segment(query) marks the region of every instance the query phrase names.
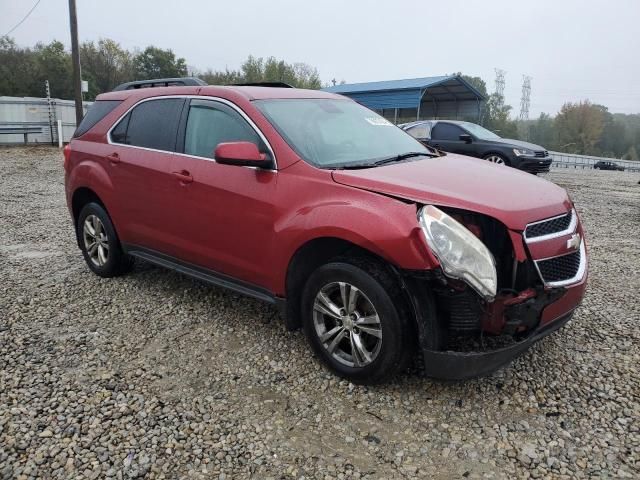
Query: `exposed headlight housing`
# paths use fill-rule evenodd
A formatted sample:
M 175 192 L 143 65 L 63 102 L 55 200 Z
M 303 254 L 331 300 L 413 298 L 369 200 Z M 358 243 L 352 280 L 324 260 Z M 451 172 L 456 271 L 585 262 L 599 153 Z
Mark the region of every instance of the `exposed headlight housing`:
M 426 205 L 418 213 L 419 222 L 426 239 L 427 244 L 439 261 L 444 272 L 448 277 L 464 281 L 487 301 L 493 301 L 497 291 L 497 275 L 494 257 L 482 241 L 460 223 L 439 209 L 431 205 Z
M 514 148 L 513 151 L 516 156 L 533 156 L 536 154 L 532 150 L 524 148 Z

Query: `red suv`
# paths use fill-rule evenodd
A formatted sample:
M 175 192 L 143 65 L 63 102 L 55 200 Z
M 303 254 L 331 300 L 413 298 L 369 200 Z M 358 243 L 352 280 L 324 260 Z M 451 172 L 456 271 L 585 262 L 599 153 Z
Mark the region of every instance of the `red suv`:
M 566 191 L 550 182 L 479 160 L 452 154 L 438 155 L 380 116 L 349 99 L 320 91 L 250 86 L 225 87 L 197 85 L 120 90 L 98 96 L 65 152 L 66 198 L 77 231 L 77 242 L 91 271 L 105 278 L 129 272 L 135 257 L 277 305 L 288 329 L 303 328 L 316 354 L 332 371 L 357 383 L 382 382 L 417 359 L 427 375 L 444 378 L 466 378 L 491 372 L 567 322 L 583 297 L 587 275 L 587 260 L 581 224 Z

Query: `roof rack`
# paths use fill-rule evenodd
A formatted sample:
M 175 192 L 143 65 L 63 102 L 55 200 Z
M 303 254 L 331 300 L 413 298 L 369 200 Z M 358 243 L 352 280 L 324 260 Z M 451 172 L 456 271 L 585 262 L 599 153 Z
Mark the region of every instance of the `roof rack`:
M 114 88 L 113 91 L 118 91 L 135 89 L 156 87 L 179 86 L 204 86 L 208 84 L 197 77 L 181 77 L 177 78 L 167 78 L 144 80 L 128 82 L 119 85 Z
M 291 85 L 283 82 L 250 82 L 246 83 L 237 83 L 232 86 L 257 86 L 261 87 L 282 88 L 296 88 Z

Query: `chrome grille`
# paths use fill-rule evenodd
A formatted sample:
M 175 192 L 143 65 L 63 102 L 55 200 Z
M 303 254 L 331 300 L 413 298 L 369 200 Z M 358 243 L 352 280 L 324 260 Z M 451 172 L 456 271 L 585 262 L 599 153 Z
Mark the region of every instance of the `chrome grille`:
M 544 150 L 545 151 L 535 151 L 535 155 L 536 157 L 545 158 L 548 156 L 548 151 Z
M 525 231 L 525 238 L 529 241 L 544 236 L 557 234 L 569 230 L 573 222 L 574 218 L 573 211 L 571 211 L 566 214 L 538 222 L 534 223 L 528 225 Z
M 561 282 L 572 279 L 577 276 L 580 268 L 581 260 L 581 251 L 577 251 L 572 253 L 565 255 L 536 262 L 541 276 L 545 283 Z

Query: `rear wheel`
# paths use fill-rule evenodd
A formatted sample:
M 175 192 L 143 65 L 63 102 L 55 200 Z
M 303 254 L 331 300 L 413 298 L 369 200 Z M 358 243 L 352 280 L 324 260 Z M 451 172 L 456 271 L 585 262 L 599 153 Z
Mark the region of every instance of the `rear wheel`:
M 84 206 L 79 214 L 76 226 L 79 244 L 87 265 L 96 274 L 103 277 L 112 277 L 124 274 L 130 270 L 134 260 L 123 252 L 111 220 L 103 207 L 97 203 L 92 202 Z
M 333 372 L 355 383 L 381 383 L 407 367 L 413 350 L 408 319 L 394 302 L 401 302 L 395 292 L 389 292 L 393 280 L 376 265 L 374 271 L 344 262 L 333 262 L 321 267 L 312 274 L 305 287 L 302 301 L 304 330 L 309 342 L 318 356 Z
M 497 154 L 489 154 L 484 157 L 485 161 L 486 160 L 497 165 L 508 166 L 510 166 L 510 162 L 501 155 Z

